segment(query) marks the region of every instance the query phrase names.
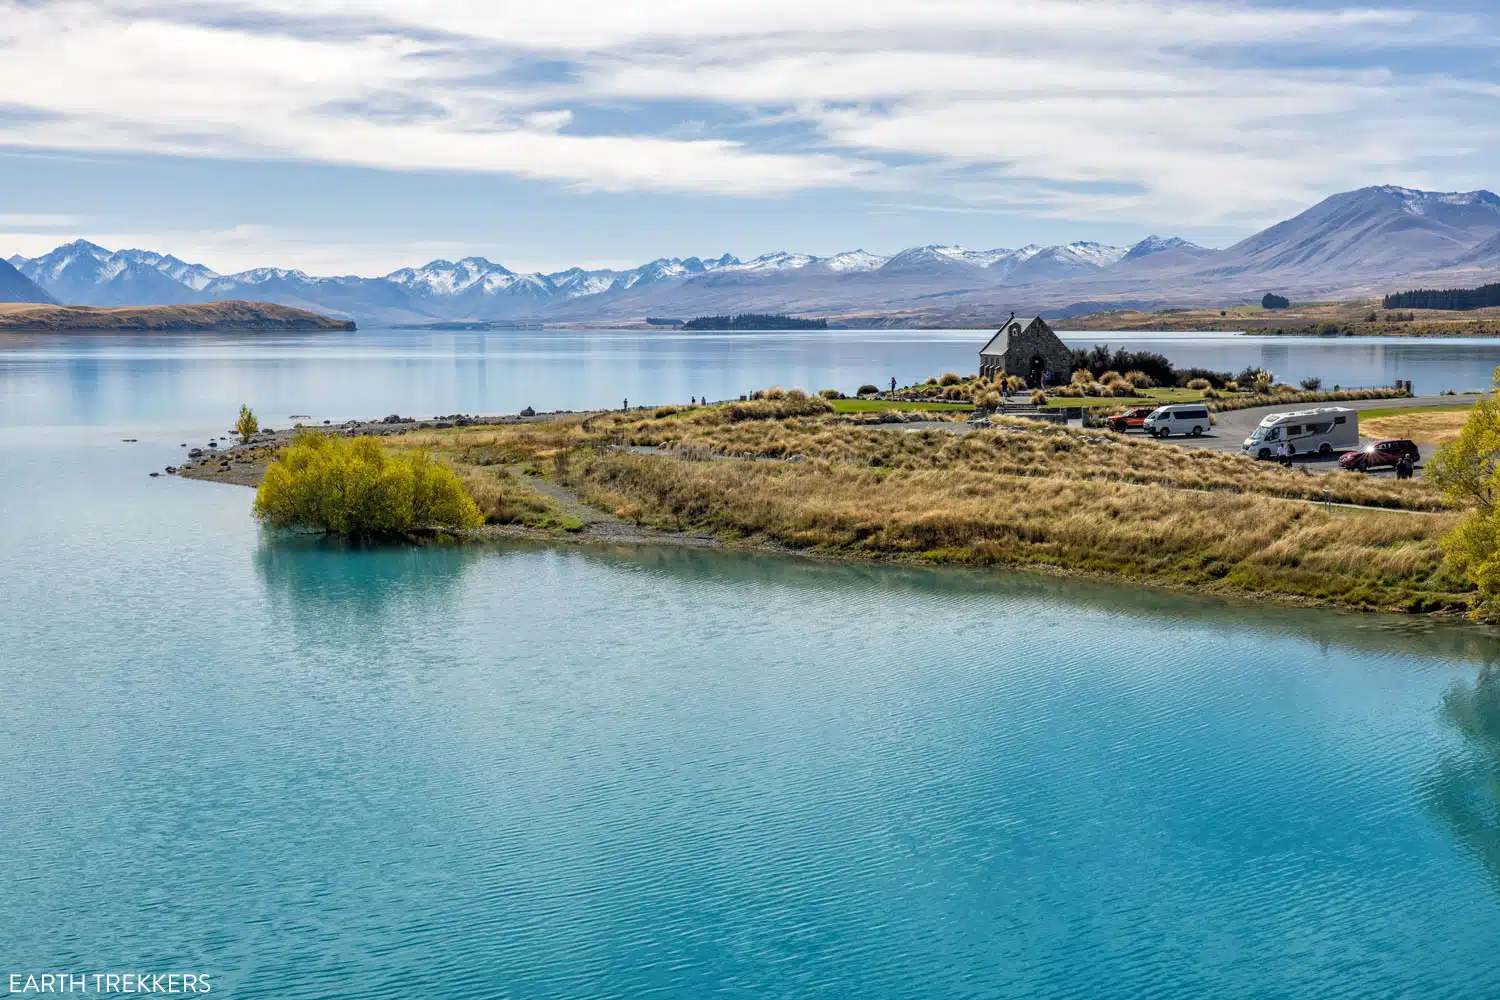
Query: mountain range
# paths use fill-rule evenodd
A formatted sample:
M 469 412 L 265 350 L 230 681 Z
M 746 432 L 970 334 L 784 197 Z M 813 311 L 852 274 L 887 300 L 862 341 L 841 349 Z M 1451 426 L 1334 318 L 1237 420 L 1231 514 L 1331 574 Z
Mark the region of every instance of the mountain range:
M 585 324 L 639 322 L 647 315 L 683 317 L 744 311 L 797 313 L 893 324 L 987 323 L 1004 308 L 1063 316 L 1106 308 L 1155 308 L 1237 302 L 1275 291 L 1306 299 L 1371 295 L 1419 284 L 1474 284 L 1500 278 L 1500 198 L 1487 191 L 1445 193 L 1383 185 L 1340 194 L 1225 249 L 1208 249 L 1177 238 L 1150 237 L 1126 248 L 1091 242 L 983 250 L 947 245 L 915 246 L 887 256 L 858 249 L 824 257 L 778 250 L 744 262 L 732 255 L 659 258 L 634 268 L 517 272 L 478 256 L 399 269 L 381 277 L 313 276 L 298 270 L 267 267 L 225 275 L 160 252 L 132 249 L 112 251 L 80 239 L 38 257 L 0 261 L 0 302 L 38 294 L 69 305 L 184 304 L 226 299 L 267 301 L 370 323 L 518 320 Z

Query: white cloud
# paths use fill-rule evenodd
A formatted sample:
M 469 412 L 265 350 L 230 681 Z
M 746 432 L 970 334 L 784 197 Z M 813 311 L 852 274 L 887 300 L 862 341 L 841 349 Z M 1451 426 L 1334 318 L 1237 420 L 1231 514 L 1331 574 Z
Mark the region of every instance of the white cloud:
M 25 147 L 301 160 L 392 169 L 494 172 L 592 189 L 706 192 L 752 196 L 851 185 L 983 208 L 1001 207 L 1076 218 L 1109 216 L 1213 225 L 1231 217 L 1269 219 L 1335 189 L 1386 180 L 1448 187 L 1479 179 L 1500 145 L 1489 108 L 1495 81 L 1401 71 L 1399 53 L 1408 46 L 1484 46 L 1489 26 L 1472 18 L 1380 6 L 1321 11 L 1248 4 L 1110 2 L 1106 0 L 823 0 L 667 0 L 641 5 L 578 0 L 498 7 L 459 0 L 199 0 L 191 5 L 96 0 L 28 3 L 0 0 L 0 95 L 35 114 L 0 117 L 0 143 Z M 718 105 L 724 118 L 764 126 L 738 132 L 682 126 L 681 104 Z M 660 101 L 679 109 L 651 133 L 614 111 Z M 526 57 L 565 60 L 575 72 L 562 82 L 527 80 Z M 1279 65 L 1256 65 L 1254 46 L 1276 46 Z M 1462 138 L 1411 143 L 1409 135 Z M 273 17 L 245 22 L 246 9 Z

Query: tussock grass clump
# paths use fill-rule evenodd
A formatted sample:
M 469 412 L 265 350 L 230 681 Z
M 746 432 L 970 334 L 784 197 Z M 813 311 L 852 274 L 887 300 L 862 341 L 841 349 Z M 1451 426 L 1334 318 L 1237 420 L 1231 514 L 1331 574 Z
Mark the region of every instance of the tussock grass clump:
M 1231 399 L 1222 399 L 1209 405 L 1210 409 L 1216 412 L 1224 412 L 1257 406 L 1333 402 L 1356 400 L 1408 398 L 1411 394 L 1403 390 L 1381 389 L 1308 392 L 1285 387 L 1278 388 L 1273 392 L 1271 386 L 1257 383 L 1254 393 Z
M 810 397 L 798 390 L 776 397 L 768 397 L 764 399 L 730 403 L 720 408 L 730 421 L 782 419 L 831 413 L 833 409 L 830 403 L 822 397 Z
M 432 528 L 475 528 L 484 520 L 475 502 L 453 470 L 420 451 L 389 454 L 374 437 L 334 438 L 315 431 L 300 433 L 268 467 L 254 502 L 254 515 L 267 524 L 317 530 L 358 538 L 393 538 Z

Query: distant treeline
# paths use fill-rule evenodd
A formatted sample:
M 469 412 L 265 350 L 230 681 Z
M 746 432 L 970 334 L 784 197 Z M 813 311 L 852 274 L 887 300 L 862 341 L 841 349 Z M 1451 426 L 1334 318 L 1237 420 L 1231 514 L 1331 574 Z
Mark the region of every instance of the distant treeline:
M 783 315 L 757 314 L 740 314 L 731 316 L 727 315 L 696 317 L 682 325 L 684 330 L 825 330 L 828 326 L 826 319 L 805 319 Z
M 1409 291 L 1385 296 L 1383 302 L 1384 309 L 1435 309 L 1463 311 L 1489 307 L 1500 306 L 1500 283 L 1493 283 L 1470 289 L 1426 289 Z

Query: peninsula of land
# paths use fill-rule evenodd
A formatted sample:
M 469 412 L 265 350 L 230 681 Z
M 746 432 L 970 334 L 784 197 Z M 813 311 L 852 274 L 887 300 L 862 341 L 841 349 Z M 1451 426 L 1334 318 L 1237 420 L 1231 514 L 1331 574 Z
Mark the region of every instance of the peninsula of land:
M 1217 593 L 1368 609 L 1455 615 L 1470 609 L 1475 585 L 1444 560 L 1441 542 L 1464 518 L 1429 483 L 1282 468 L 1234 454 L 1012 416 L 934 409 L 946 404 L 891 401 L 888 409 L 868 410 L 874 403 L 770 390 L 761 398 L 709 405 L 502 417 L 388 418 L 316 429 L 341 438 L 371 435 L 391 454 L 423 453 L 448 465 L 462 481 L 486 524 L 471 536 L 736 547 L 845 559 L 1030 568 Z M 194 450 L 174 472 L 193 478 L 255 486 L 294 436 L 284 429 Z
M 326 332 L 355 330 L 355 323 L 272 303 L 235 300 L 196 304 L 120 307 L 65 306 L 30 303 L 0 303 L 0 332 L 59 333 L 88 332 L 152 333 L 207 332 Z

